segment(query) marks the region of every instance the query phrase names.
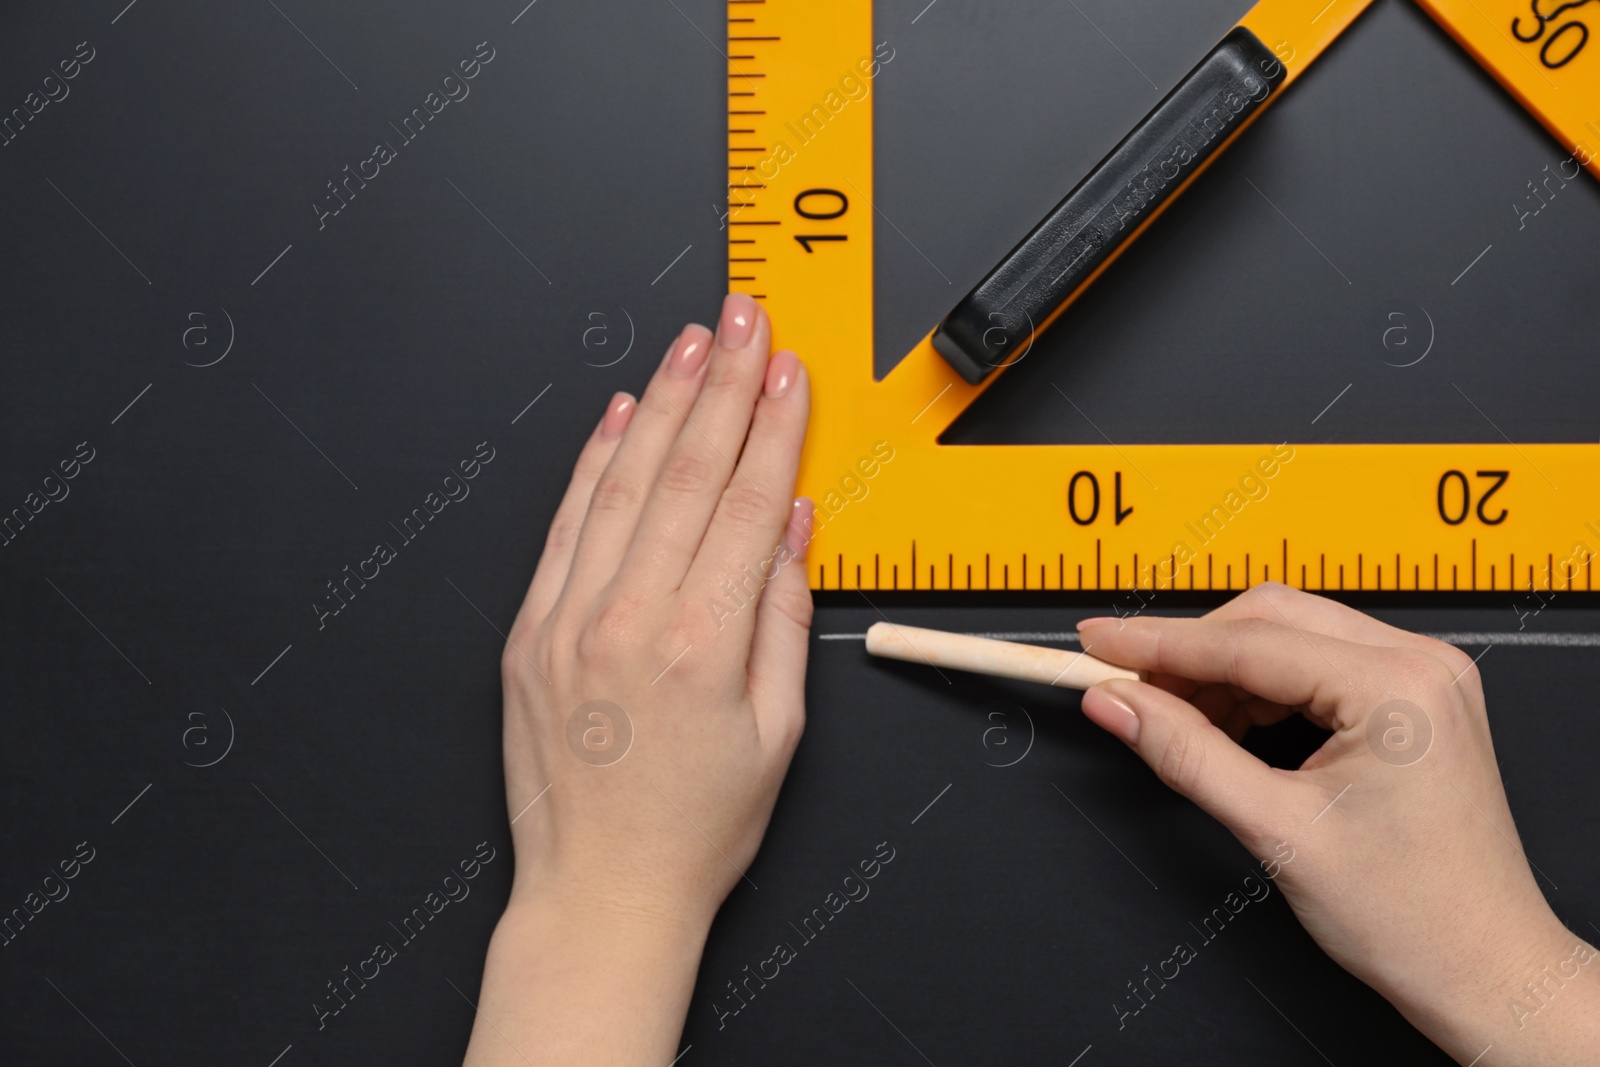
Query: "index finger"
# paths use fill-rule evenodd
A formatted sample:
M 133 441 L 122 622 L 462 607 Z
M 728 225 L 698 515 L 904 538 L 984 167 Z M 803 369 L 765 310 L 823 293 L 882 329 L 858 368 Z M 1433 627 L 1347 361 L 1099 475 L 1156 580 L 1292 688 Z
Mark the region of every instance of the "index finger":
M 1378 649 L 1257 617 L 1234 619 L 1138 618 L 1087 624 L 1080 633 L 1085 647 L 1093 646 L 1095 656 L 1123 666 L 1203 682 L 1231 684 L 1285 707 L 1306 706 L 1308 717 L 1329 729 L 1351 724 L 1350 702 L 1365 691 Z
M 1417 650 L 1441 661 L 1459 677 L 1474 663 L 1465 652 L 1440 640 L 1396 627 L 1341 603 L 1276 582 L 1263 582 L 1207 614 L 1206 618 L 1221 619 L 1260 617 L 1362 644 L 1400 647 Z

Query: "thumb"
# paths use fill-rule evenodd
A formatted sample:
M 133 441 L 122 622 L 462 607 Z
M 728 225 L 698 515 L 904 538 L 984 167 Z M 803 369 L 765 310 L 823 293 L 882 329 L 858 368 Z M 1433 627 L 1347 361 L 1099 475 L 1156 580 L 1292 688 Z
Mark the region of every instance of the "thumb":
M 1291 806 L 1292 780 L 1287 773 L 1274 770 L 1239 746 L 1194 706 L 1157 686 L 1117 678 L 1094 686 L 1085 692 L 1082 702 L 1083 713 L 1092 721 L 1131 746 L 1167 786 L 1191 800 L 1230 829 L 1250 849 L 1267 835 L 1266 821 Z

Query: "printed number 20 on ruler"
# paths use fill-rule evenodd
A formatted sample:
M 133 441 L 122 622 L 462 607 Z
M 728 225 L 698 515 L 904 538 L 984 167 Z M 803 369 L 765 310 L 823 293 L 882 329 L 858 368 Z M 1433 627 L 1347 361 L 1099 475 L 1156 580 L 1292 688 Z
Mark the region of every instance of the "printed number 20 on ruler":
M 969 386 L 924 339 L 881 383 L 873 380 L 873 79 L 895 55 L 891 43 L 873 41 L 870 0 L 728 0 L 729 287 L 760 299 L 774 318 L 777 345 L 800 351 L 813 375 L 813 416 L 799 487 L 818 504 L 808 568 L 813 589 L 1241 589 L 1268 578 L 1314 590 L 1591 590 L 1600 532 L 1600 444 L 1515 444 L 943 446 L 937 437 L 999 375 Z M 1525 0 L 1425 0 L 1424 6 L 1593 170 L 1598 138 L 1583 141 L 1582 100 L 1600 109 L 1600 42 L 1555 69 L 1540 63 L 1537 41 L 1516 53 L 1499 23 L 1530 29 Z M 1363 11 L 1369 0 L 1262 0 L 1242 21 L 1285 62 L 1288 84 Z

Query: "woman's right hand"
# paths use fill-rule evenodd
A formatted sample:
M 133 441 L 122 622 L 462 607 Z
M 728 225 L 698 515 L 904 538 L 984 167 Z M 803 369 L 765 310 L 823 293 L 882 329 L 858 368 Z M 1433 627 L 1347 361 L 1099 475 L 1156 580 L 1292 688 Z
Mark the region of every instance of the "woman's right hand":
M 1166 783 L 1223 822 L 1256 857 L 1281 865 L 1276 880 L 1301 922 L 1332 958 L 1395 1004 L 1410 1021 L 1464 1065 L 1600 1063 L 1600 961 L 1593 948 L 1561 925 L 1543 897 L 1515 829 L 1494 754 L 1479 675 L 1473 661 L 1453 646 L 1395 628 L 1330 600 L 1267 582 L 1200 619 L 1091 619 L 1079 625 L 1080 640 L 1096 657 L 1149 673 L 1150 683 L 1114 680 L 1089 689 L 1082 702 L 1086 716 L 1130 745 Z M 1299 713 L 1334 734 L 1295 772 L 1271 768 L 1236 744 L 1246 729 Z

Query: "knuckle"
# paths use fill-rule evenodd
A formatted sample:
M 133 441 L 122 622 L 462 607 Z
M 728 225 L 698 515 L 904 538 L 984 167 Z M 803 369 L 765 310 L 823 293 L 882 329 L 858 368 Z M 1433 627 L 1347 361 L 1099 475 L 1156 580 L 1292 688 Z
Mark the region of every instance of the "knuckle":
M 545 668 L 535 666 L 543 656 L 541 635 L 514 628 L 502 649 L 500 659 L 501 678 L 504 685 L 509 688 L 520 688 L 531 684 L 539 671 Z
M 774 503 L 770 495 L 744 479 L 737 479 L 724 491 L 721 502 L 721 510 L 732 521 L 742 527 L 753 527 L 764 525 L 774 513 Z
M 793 752 L 798 745 L 804 733 L 806 722 L 805 711 L 803 705 L 797 713 L 786 717 L 779 728 L 779 742 L 784 752 Z
M 642 491 L 637 482 L 615 473 L 607 473 L 599 479 L 591 497 L 590 510 L 598 512 L 629 510 L 638 504 L 642 497 Z
M 1398 652 L 1386 663 L 1380 676 L 1371 684 L 1367 703 L 1375 710 L 1383 710 L 1390 702 L 1398 700 L 1412 705 L 1421 712 L 1422 720 L 1431 730 L 1455 732 L 1474 719 L 1486 723 L 1481 703 L 1474 691 L 1462 688 L 1472 684 L 1466 677 L 1456 678 L 1456 673 L 1438 656 L 1420 649 L 1406 649 Z M 1416 714 L 1402 709 L 1401 714 Z
M 772 609 L 801 629 L 810 629 L 814 611 L 813 599 L 808 588 L 770 587 L 766 591 L 765 596 Z
M 534 650 L 539 658 L 546 666 L 546 674 L 550 673 L 548 666 L 572 664 L 576 662 L 578 631 L 564 618 L 550 621 L 542 630 Z
M 1156 766 L 1157 775 L 1167 786 L 1184 795 L 1190 795 L 1200 783 L 1203 772 L 1204 756 L 1204 747 L 1192 731 L 1180 730 L 1173 733 L 1164 745 Z
M 1250 592 L 1272 609 L 1274 615 L 1268 622 L 1278 618 L 1276 612 L 1286 609 L 1293 612 L 1294 606 L 1306 602 L 1314 602 L 1323 599 L 1316 595 L 1294 587 L 1277 580 L 1268 580 L 1252 586 Z
M 1450 670 L 1452 677 L 1463 677 L 1474 665 L 1473 659 L 1465 652 L 1453 645 L 1439 640 L 1429 639 L 1428 650 Z
M 713 484 L 714 468 L 710 461 L 702 454 L 685 451 L 671 456 L 663 467 L 660 477 L 660 486 L 671 492 L 694 495 L 704 492 Z
M 507 641 L 502 650 L 500 658 L 500 666 L 502 681 L 508 683 L 513 683 L 519 679 L 521 664 L 515 642 L 515 634 L 512 641 Z
M 702 627 L 686 620 L 677 625 L 669 626 L 662 630 L 651 644 L 651 674 L 663 681 L 689 681 L 692 688 L 700 689 L 709 659 L 702 651 L 709 643 Z
M 640 415 L 647 412 L 656 417 L 675 421 L 681 423 L 683 419 L 683 409 L 675 404 L 660 384 L 653 381 L 640 397 L 639 404 Z
M 707 375 L 705 389 L 718 393 L 729 392 L 743 393 L 747 391 L 752 375 L 746 360 L 739 359 L 736 354 L 727 353 L 726 358 L 713 360 Z
M 1255 617 L 1250 617 L 1233 621 L 1232 626 L 1239 642 L 1259 643 L 1277 630 L 1277 625 L 1267 619 Z
M 578 659 L 592 663 L 606 663 L 635 644 L 640 615 L 638 605 L 627 597 L 607 597 L 595 609 L 577 636 L 575 649 Z
M 1451 687 L 1453 674 L 1441 659 L 1422 651 L 1406 649 L 1393 656 L 1388 674 L 1392 682 L 1404 692 L 1421 697 L 1430 697 L 1445 694 Z
M 567 515 L 558 515 L 552 523 L 547 535 L 545 551 L 563 553 L 575 545 L 581 529 L 581 520 Z
M 802 586 L 798 589 L 767 589 L 766 594 L 770 599 L 774 610 L 803 630 L 811 630 L 811 615 L 815 609 L 811 599 L 811 590 Z
M 1172 646 L 1170 628 L 1164 625 L 1145 627 L 1149 639 L 1148 659 L 1140 666 L 1150 666 L 1157 670 L 1170 671 L 1175 665 L 1176 656 Z M 1119 622 L 1117 629 L 1111 636 L 1129 626 L 1139 624 L 1142 619 L 1134 618 Z M 1100 644 L 1105 639 L 1097 637 L 1094 644 Z M 1084 651 L 1088 652 L 1093 645 L 1085 646 Z
M 1471 669 L 1463 671 L 1455 681 L 1454 687 L 1461 695 L 1467 707 L 1475 709 L 1475 716 L 1487 720 L 1484 696 L 1481 677 L 1474 664 Z
M 591 481 L 597 479 L 603 472 L 610 459 L 615 446 L 609 445 L 602 439 L 597 438 L 581 451 L 574 467 L 574 481 Z
M 1276 634 L 1279 628 L 1274 622 L 1260 618 L 1248 618 L 1235 621 L 1233 625 L 1235 639 L 1228 642 L 1228 653 L 1227 680 L 1234 684 L 1241 684 L 1240 680 L 1245 676 L 1245 661 L 1270 641 Z

